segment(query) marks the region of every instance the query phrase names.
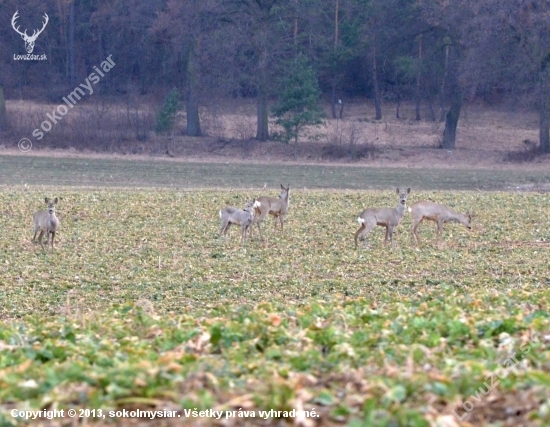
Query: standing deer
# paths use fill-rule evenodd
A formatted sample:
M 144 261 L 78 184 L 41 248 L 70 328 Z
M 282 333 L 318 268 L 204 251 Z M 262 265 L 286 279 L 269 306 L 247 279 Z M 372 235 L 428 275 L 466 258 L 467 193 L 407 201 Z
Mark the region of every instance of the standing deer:
M 222 233 L 226 241 L 226 235 L 228 230 L 232 224 L 239 225 L 241 226 L 242 238 L 242 245 L 243 247 L 246 239 L 246 232 L 253 223 L 254 217 L 254 205 L 256 201 L 247 201 L 245 208 L 243 210 L 233 207 L 227 207 L 219 211 L 221 221 L 220 238 Z
M 254 222 L 257 223 L 261 240 L 263 240 L 260 224 L 268 214 L 274 216 L 274 225 L 276 229 L 277 219 L 278 217 L 281 225 L 281 232 L 284 232 L 284 218 L 288 211 L 289 205 L 289 193 L 290 187 L 288 184 L 286 189 L 281 183 L 280 186 L 282 191 L 277 198 L 273 197 L 264 196 L 257 199 L 254 205 L 255 211 L 255 217 Z
M 393 230 L 399 223 L 405 212 L 407 198 L 410 191 L 410 187 L 405 192 L 401 192 L 398 187 L 396 191 L 399 196 L 399 200 L 397 208 L 367 208 L 360 214 L 357 220 L 360 225 L 360 227 L 355 234 L 355 248 L 357 249 L 358 244 L 357 242 L 359 237 L 362 237 L 365 247 L 367 247 L 366 240 L 367 235 L 378 225 L 386 228 L 384 243 L 385 246 L 389 237 L 392 249 L 394 247 L 393 242 Z
M 54 252 L 54 243 L 55 235 L 60 226 L 60 222 L 55 213 L 55 206 L 58 202 L 58 198 L 56 198 L 52 201 L 45 197 L 45 202 L 47 205 L 47 210 L 44 210 L 36 212 L 33 217 L 34 229 L 33 243 L 36 243 L 36 236 L 39 230 L 40 232 L 38 239 L 44 251 L 45 251 L 43 244 L 43 236 L 46 232 L 46 244 L 48 244 L 49 237 L 51 233 L 51 248 Z
M 471 229 L 471 216 L 469 213 L 463 214 L 458 213 L 449 208 L 444 205 L 435 203 L 430 201 L 419 201 L 410 206 L 408 209 L 413 219 L 413 225 L 411 230 L 412 242 L 420 244 L 420 240 L 418 235 L 417 230 L 422 221 L 425 220 L 433 221 L 437 223 L 437 232 L 436 239 L 438 241 L 443 231 L 443 226 L 446 222 L 455 221 L 460 223 L 469 229 Z
M 22 38 L 25 42 L 25 48 L 27 53 L 31 54 L 34 50 L 35 42 L 37 38 L 45 28 L 49 21 L 48 15 L 44 12 L 44 20 L 42 28 L 39 30 L 33 30 L 32 36 L 27 35 L 27 29 L 23 32 L 19 31 L 19 26 L 16 27 L 16 22 L 19 17 L 18 15 L 18 11 L 16 11 L 12 18 L 11 24 L 13 28 Z

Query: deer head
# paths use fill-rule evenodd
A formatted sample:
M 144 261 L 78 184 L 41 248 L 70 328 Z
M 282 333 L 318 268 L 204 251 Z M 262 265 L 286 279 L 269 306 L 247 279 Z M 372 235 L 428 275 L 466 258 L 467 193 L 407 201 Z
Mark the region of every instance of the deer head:
M 36 39 L 41 33 L 49 22 L 48 14 L 44 13 L 44 20 L 42 28 L 39 30 L 33 30 L 33 34 L 30 36 L 27 35 L 26 30 L 22 33 L 19 29 L 19 26 L 16 27 L 16 20 L 19 18 L 18 11 L 16 11 L 12 18 L 12 26 L 17 33 L 21 35 L 21 36 L 25 42 L 25 48 L 28 54 L 33 52 Z

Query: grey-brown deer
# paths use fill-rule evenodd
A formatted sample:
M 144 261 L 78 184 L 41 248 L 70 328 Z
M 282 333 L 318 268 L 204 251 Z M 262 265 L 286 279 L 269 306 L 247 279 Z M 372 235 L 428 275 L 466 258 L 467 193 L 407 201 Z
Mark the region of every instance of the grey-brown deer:
M 413 242 L 420 244 L 420 239 L 417 232 L 419 225 L 425 220 L 433 221 L 437 223 L 437 231 L 436 240 L 439 240 L 443 232 L 443 225 L 448 222 L 454 221 L 463 224 L 466 228 L 471 229 L 471 215 L 468 213 L 464 214 L 458 213 L 444 205 L 428 201 L 419 201 L 410 206 L 408 209 L 413 219 L 413 225 L 411 229 L 411 235 Z
M 219 211 L 221 221 L 220 238 L 223 233 L 224 239 L 225 241 L 227 237 L 227 232 L 231 225 L 240 225 L 241 227 L 242 239 L 241 244 L 243 247 L 246 239 L 246 232 L 253 223 L 254 219 L 254 208 L 255 200 L 251 201 L 247 201 L 245 208 L 243 210 L 230 206 Z
M 397 208 L 367 208 L 360 214 L 357 220 L 361 227 L 355 232 L 355 247 L 357 250 L 358 244 L 358 238 L 362 238 L 366 249 L 367 248 L 366 239 L 367 235 L 378 225 L 386 228 L 384 243 L 386 245 L 389 237 L 392 249 L 394 247 L 393 240 L 393 233 L 394 229 L 400 222 L 405 212 L 407 198 L 410 191 L 410 187 L 405 191 L 401 191 L 398 187 L 396 191 L 399 196 L 399 199 Z
M 276 229 L 277 219 L 279 219 L 281 226 L 281 232 L 284 232 L 284 218 L 288 212 L 289 204 L 289 193 L 290 187 L 288 184 L 286 188 L 281 184 L 280 185 L 282 192 L 276 197 L 262 196 L 256 200 L 254 205 L 255 211 L 255 216 L 254 223 L 257 224 L 261 240 L 263 240 L 261 229 L 261 223 L 268 214 L 274 216 L 274 225 Z
M 51 235 L 51 250 L 54 251 L 54 242 L 55 236 L 60 227 L 60 222 L 55 213 L 55 205 L 59 202 L 57 197 L 53 201 L 48 198 L 44 198 L 47 205 L 47 210 L 44 210 L 36 212 L 33 217 L 34 229 L 33 243 L 36 243 L 36 235 L 40 230 L 38 240 L 44 251 L 45 249 L 43 243 L 43 235 L 46 234 L 46 246 Z

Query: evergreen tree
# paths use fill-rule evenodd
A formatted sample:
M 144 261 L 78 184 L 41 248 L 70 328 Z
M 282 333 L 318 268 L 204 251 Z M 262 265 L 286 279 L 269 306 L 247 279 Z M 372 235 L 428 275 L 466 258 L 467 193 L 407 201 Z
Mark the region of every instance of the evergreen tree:
M 276 123 L 284 128 L 284 133 L 281 138 L 287 143 L 294 139 L 295 144 L 297 144 L 300 133 L 306 125 L 319 125 L 323 123 L 324 114 L 319 105 L 319 98 L 321 94 L 316 74 L 314 70 L 303 55 L 298 55 L 289 66 L 288 73 L 281 79 L 280 84 L 279 96 L 277 105 L 273 109 L 273 114 L 277 118 Z
M 179 94 L 175 88 L 170 91 L 164 103 L 161 107 L 157 113 L 156 117 L 155 130 L 156 133 L 163 133 L 172 130 L 177 112 L 180 107 Z

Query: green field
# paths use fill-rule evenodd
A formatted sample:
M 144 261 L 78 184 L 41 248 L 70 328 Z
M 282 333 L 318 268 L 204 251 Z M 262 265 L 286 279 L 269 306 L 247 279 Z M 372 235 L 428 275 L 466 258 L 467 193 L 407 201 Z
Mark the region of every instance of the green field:
M 237 188 L 278 187 L 279 182 L 290 183 L 295 188 L 320 189 L 390 189 L 398 185 L 409 186 L 414 189 L 435 190 L 467 190 L 512 191 L 519 186 L 526 187 L 550 184 L 550 171 L 536 170 L 516 170 L 384 168 L 374 168 L 347 166 L 276 164 L 216 163 L 187 163 L 165 160 L 141 160 L 45 157 L 23 156 L 0 156 L 0 184 L 17 185 L 36 185 L 122 187 L 203 188 Z
M 398 246 L 393 250 L 382 246 L 384 231 L 379 227 L 371 235 L 370 250 L 352 248 L 357 214 L 366 206 L 395 206 L 395 191 L 311 190 L 305 183 L 291 191 L 290 210 L 283 235 L 269 220 L 264 226 L 267 242 L 259 242 L 257 234 L 241 249 L 239 229 L 232 229 L 227 244 L 220 240 L 218 210 L 227 205 L 243 206 L 246 199 L 276 192 L 273 187 L 258 191 L 259 179 L 242 189 L 147 189 L 101 188 L 78 189 L 77 184 L 90 185 L 98 175 L 91 172 L 85 183 L 66 176 L 35 182 L 39 175 L 31 167 L 27 184 L 0 188 L 2 235 L 0 249 L 0 425 L 25 425 L 11 416 L 11 410 L 70 409 L 102 409 L 102 414 L 80 422 L 96 425 L 139 425 L 128 419 L 109 417 L 109 410 L 177 410 L 180 417 L 154 421 L 142 420 L 140 425 L 222 425 L 222 421 L 185 414 L 184 410 L 236 411 L 223 425 L 382 426 L 545 426 L 550 424 L 550 269 L 550 194 L 465 191 L 434 191 L 417 177 L 419 189 L 413 186 L 409 202 L 429 198 L 474 214 L 471 232 L 458 224 L 447 224 L 443 244 L 435 244 L 435 224 L 423 224 L 419 230 L 426 243 L 419 247 L 412 246 L 409 232 L 412 220 L 406 214 L 394 237 Z M 62 197 L 57 209 L 62 225 L 55 254 L 31 244 L 33 211 L 44 208 L 43 196 Z M 259 415 L 270 411 L 313 410 L 320 418 L 292 419 Z M 373 173 L 361 168 L 318 168 L 326 179 L 318 187 L 339 187 L 327 177 L 339 173 Z M 143 178 L 129 161 L 114 185 L 135 185 Z M 207 185 L 230 178 L 205 174 Z M 193 188 L 200 185 L 199 175 L 187 176 Z M 529 182 L 530 177 L 517 175 L 517 182 Z M 74 419 L 55 420 L 72 427 Z M 390 176 L 389 170 L 379 170 L 380 177 Z M 163 168 L 184 166 L 161 162 Z M 49 426 L 47 419 L 30 424 Z M 74 187 L 54 187 L 72 181 Z

